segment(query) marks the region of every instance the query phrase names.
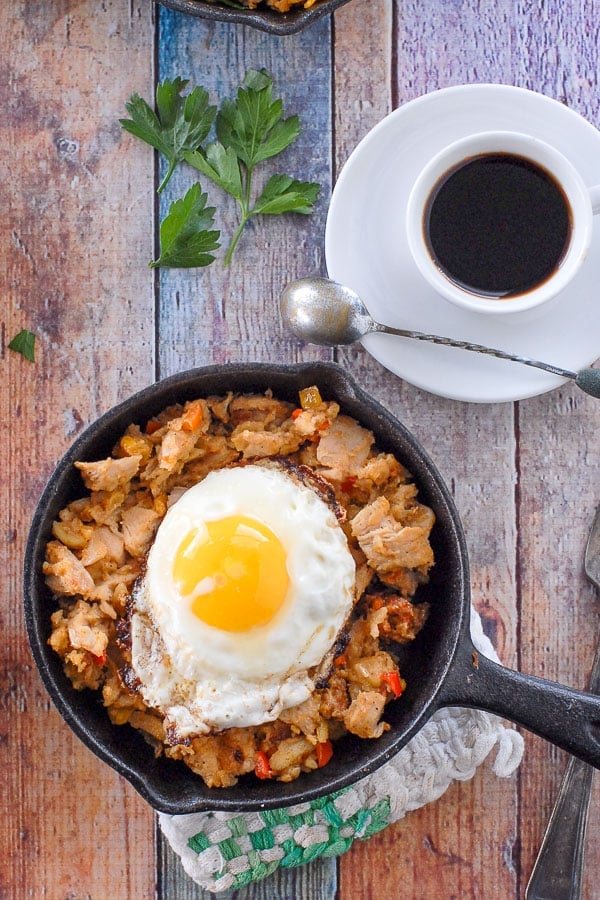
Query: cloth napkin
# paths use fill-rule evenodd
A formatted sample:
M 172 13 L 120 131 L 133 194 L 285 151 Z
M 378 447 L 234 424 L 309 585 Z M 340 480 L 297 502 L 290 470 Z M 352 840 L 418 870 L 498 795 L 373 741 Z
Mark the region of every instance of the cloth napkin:
M 516 770 L 523 756 L 523 739 L 515 729 L 505 727 L 497 717 L 478 710 L 448 708 L 437 711 L 413 739 L 380 769 L 353 785 L 317 800 L 281 809 L 247 813 L 214 812 L 177 816 L 159 814 L 160 827 L 190 877 L 203 888 L 213 892 L 238 888 L 265 877 L 280 867 L 299 866 L 320 857 L 338 856 L 349 850 L 355 840 L 366 840 L 407 813 L 439 798 L 454 780 L 468 781 L 492 750 L 496 749 L 493 770 L 498 777 L 508 777 Z M 479 651 L 498 662 L 494 648 L 483 632 L 480 617 L 471 610 L 472 640 Z

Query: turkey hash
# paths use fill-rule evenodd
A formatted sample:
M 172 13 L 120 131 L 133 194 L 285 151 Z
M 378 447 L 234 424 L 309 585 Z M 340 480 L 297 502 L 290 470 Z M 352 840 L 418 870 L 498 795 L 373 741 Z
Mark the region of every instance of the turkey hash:
M 337 739 L 349 732 L 364 739 L 377 738 L 390 728 L 383 718 L 386 703 L 401 696 L 405 686 L 393 647 L 413 640 L 428 618 L 428 604 L 414 600 L 434 561 L 429 535 L 435 520 L 432 510 L 420 503 L 411 476 L 394 455 L 377 450 L 372 433 L 311 387 L 300 391 L 298 406 L 270 394 L 211 396 L 171 407 L 139 426 L 130 425 L 107 459 L 76 463 L 88 492 L 60 512 L 46 551 L 45 578 L 56 601 L 50 641 L 75 689 L 99 691 L 111 722 L 140 730 L 156 753 L 184 762 L 211 787 L 228 787 L 245 774 L 288 781 L 330 762 Z

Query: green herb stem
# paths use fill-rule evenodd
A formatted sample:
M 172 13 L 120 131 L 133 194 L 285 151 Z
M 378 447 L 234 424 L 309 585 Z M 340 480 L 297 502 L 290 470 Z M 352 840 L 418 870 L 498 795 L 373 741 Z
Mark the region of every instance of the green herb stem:
M 249 217 L 249 213 L 251 201 L 251 193 L 252 181 L 253 167 L 247 165 L 246 170 L 246 182 L 245 186 L 244 207 L 245 207 L 244 212 L 247 218 Z
M 224 266 L 228 267 L 230 263 L 237 244 L 244 230 L 246 224 L 250 216 L 244 214 L 224 257 Z
M 228 267 L 231 261 L 233 254 L 246 225 L 252 214 L 250 209 L 252 180 L 252 167 L 248 166 L 239 165 L 243 172 L 245 168 L 245 179 L 242 173 L 242 180 L 244 184 L 244 188 L 242 196 L 237 199 L 241 210 L 241 220 L 226 253 L 224 260 L 224 266 Z
M 157 189 L 157 193 L 160 195 L 168 183 L 176 167 L 177 163 L 177 159 L 171 159 L 168 170 Z

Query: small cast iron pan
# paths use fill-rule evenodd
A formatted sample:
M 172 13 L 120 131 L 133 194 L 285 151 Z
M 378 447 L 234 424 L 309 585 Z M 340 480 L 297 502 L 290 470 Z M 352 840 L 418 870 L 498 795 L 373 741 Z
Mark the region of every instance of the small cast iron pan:
M 298 32 L 325 15 L 333 13 L 338 7 L 348 2 L 348 0 L 317 0 L 314 6 L 307 9 L 300 7 L 293 8 L 287 13 L 281 13 L 264 5 L 260 6 L 253 10 L 228 6 L 216 0 L 160 0 L 162 5 L 193 16 L 235 24 L 245 24 L 274 35 L 285 35 Z
M 213 809 L 236 811 L 280 807 L 313 799 L 353 783 L 379 767 L 407 743 L 437 709 L 449 705 L 484 709 L 516 722 L 600 769 L 600 697 L 512 671 L 476 653 L 469 634 L 470 597 L 468 560 L 462 525 L 448 489 L 430 458 L 409 431 L 361 389 L 336 365 L 313 363 L 283 367 L 264 364 L 235 364 L 198 369 L 178 374 L 141 391 L 97 420 L 77 440 L 58 465 L 39 501 L 27 543 L 24 573 L 25 618 L 33 655 L 51 698 L 70 727 L 95 754 L 123 775 L 154 808 L 174 815 Z M 388 705 L 385 718 L 393 727 L 378 740 L 362 740 L 348 735 L 339 742 L 329 765 L 288 784 L 247 778 L 228 790 L 209 789 L 185 765 L 163 758 L 155 759 L 149 746 L 133 728 L 112 726 L 96 692 L 74 690 L 63 672 L 59 658 L 47 645 L 54 605 L 42 574 L 45 546 L 51 535 L 52 523 L 61 508 L 85 492 L 73 461 L 105 458 L 130 423 L 144 423 L 170 404 L 212 394 L 273 390 L 275 396 L 297 403 L 298 389 L 317 384 L 325 398 L 338 400 L 343 410 L 373 431 L 380 449 L 393 452 L 414 475 L 423 501 L 434 509 L 437 521 L 431 536 L 436 559 L 430 583 L 419 596 L 431 602 L 431 614 L 424 629 L 413 643 L 402 649 L 400 665 L 408 686 L 401 699 Z

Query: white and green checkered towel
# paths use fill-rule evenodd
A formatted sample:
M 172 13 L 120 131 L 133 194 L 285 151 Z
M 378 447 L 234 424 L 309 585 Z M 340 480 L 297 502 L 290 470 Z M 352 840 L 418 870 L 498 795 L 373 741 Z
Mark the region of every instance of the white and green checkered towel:
M 356 839 L 365 840 L 405 814 L 439 798 L 454 780 L 469 780 L 495 746 L 493 770 L 500 777 L 509 777 L 520 764 L 524 742 L 517 731 L 505 727 L 498 718 L 482 711 L 450 707 L 436 712 L 420 731 L 395 757 L 374 773 L 355 784 L 323 798 L 283 809 L 241 814 L 213 812 L 179 816 L 159 815 L 160 826 L 171 846 L 179 856 L 188 875 L 203 888 L 215 892 L 237 888 L 269 875 L 280 867 L 298 866 L 320 857 L 338 856 L 347 851 Z M 479 616 L 472 610 L 472 637 L 478 650 L 497 661 L 497 656 L 489 640 L 483 633 Z

